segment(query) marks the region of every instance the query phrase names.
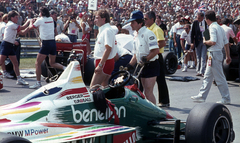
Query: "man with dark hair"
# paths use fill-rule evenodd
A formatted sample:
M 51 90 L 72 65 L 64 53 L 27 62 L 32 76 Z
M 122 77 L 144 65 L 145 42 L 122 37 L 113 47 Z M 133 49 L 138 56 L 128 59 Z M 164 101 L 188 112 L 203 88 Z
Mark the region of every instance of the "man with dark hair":
M 37 28 L 39 29 L 40 36 L 39 36 L 42 41 L 41 47 L 39 53 L 38 53 L 35 65 L 36 67 L 36 74 L 37 82 L 33 85 L 28 88 L 35 89 L 40 88 L 41 86 L 41 65 L 44 60 L 47 57 L 45 56 L 49 56 L 49 62 L 50 66 L 59 69 L 63 70 L 67 67 L 65 67 L 60 64 L 55 62 L 56 56 L 56 44 L 54 32 L 54 22 L 48 10 L 49 9 L 45 7 L 41 7 L 40 10 L 40 18 L 37 19 L 30 27 L 30 29 Z
M 223 18 L 225 19 L 222 19 L 221 23 L 222 23 L 221 27 L 223 28 L 226 34 L 228 41 L 230 38 L 230 36 L 237 45 L 238 42 L 236 38 L 232 28 L 229 27 L 230 23 L 230 20 L 227 18 Z
M 191 48 L 193 51 L 195 47 L 196 49 L 197 66 L 196 68 L 197 74 L 196 76 L 202 76 L 203 78 L 204 74 L 206 65 L 206 61 L 207 49 L 206 45 L 203 44 L 203 34 L 205 30 L 206 28 L 207 30 L 207 24 L 204 19 L 204 14 L 200 12 L 198 13 L 197 14 L 197 20 L 194 21 L 192 26 L 191 41 Z
M 160 15 L 157 15 L 155 21 L 156 25 L 160 27 L 164 32 L 164 37 L 168 38 L 168 35 L 167 28 L 166 24 L 163 23 Z
M 137 62 L 138 63 L 144 63 L 144 67 L 141 74 L 141 80 L 143 87 L 144 93 L 147 99 L 156 105 L 156 101 L 155 97 L 153 93 L 153 89 L 156 81 L 156 79 L 159 74 L 160 66 L 159 67 L 158 57 L 159 49 L 157 39 L 154 33 L 145 27 L 144 19 L 143 14 L 141 11 L 137 10 L 138 11 L 132 11 L 130 19 L 126 22 L 131 22 L 131 26 L 133 30 L 136 30 L 136 35 L 135 36 L 134 43 L 133 56 L 127 67 L 130 68 Z
M 4 32 L 3 40 L 1 44 L 0 51 L 0 65 L 1 67 L 4 63 L 5 65 L 5 60 L 8 56 L 11 61 L 13 65 L 15 73 L 17 77 L 17 81 L 16 84 L 23 85 L 28 85 L 28 83 L 24 80 L 21 78 L 19 68 L 19 63 L 17 59 L 16 53 L 14 49 L 14 45 L 19 45 L 19 42 L 15 40 L 17 34 L 23 35 L 28 32 L 29 28 L 30 27 L 26 27 L 29 25 L 29 22 L 31 26 L 32 21 L 28 20 L 23 26 L 17 25 L 19 15 L 18 12 L 17 12 L 13 10 L 8 13 L 8 22 L 6 25 Z M 3 68 L 3 76 L 6 72 L 5 66 L 4 65 Z
M 173 36 L 174 34 L 173 38 L 174 42 L 174 46 L 177 50 L 177 57 L 179 58 L 181 57 L 182 49 L 180 41 L 180 37 L 183 30 L 184 32 L 184 24 L 183 19 L 184 19 L 181 14 L 178 14 L 177 17 L 178 22 L 173 26 Z M 179 64 L 181 64 L 180 61 Z
M 193 102 L 204 102 L 206 99 L 211 87 L 213 79 L 214 78 L 222 97 L 222 99 L 216 103 L 229 104 L 230 104 L 230 96 L 228 87 L 226 79 L 224 75 L 222 65 L 223 57 L 222 48 L 224 47 L 226 54 L 226 63 L 230 65 L 231 61 L 228 44 L 229 42 L 226 36 L 225 32 L 221 26 L 216 22 L 216 18 L 215 13 L 214 11 L 207 11 L 205 14 L 205 18 L 206 22 L 209 26 L 210 39 L 206 41 L 203 38 L 203 44 L 211 46 L 208 48 L 209 54 L 209 55 L 207 67 L 204 76 L 202 86 L 200 89 L 198 96 L 194 96 L 190 97 L 195 101 Z
M 50 16 L 52 17 L 54 21 L 56 26 L 55 25 L 56 29 L 56 33 L 55 31 L 56 34 L 55 35 L 61 34 L 62 33 L 64 29 L 64 25 L 62 21 L 63 20 L 57 19 L 57 12 L 55 10 L 51 10 L 50 12 Z
M 157 78 L 158 89 L 159 97 L 159 103 L 161 107 L 166 107 L 170 106 L 169 102 L 169 96 L 168 89 L 165 78 L 164 63 L 162 54 L 164 51 L 164 46 L 166 45 L 164 37 L 164 33 L 162 29 L 158 26 L 156 25 L 155 20 L 156 19 L 155 12 L 151 11 L 150 11 L 146 13 L 145 12 L 144 17 L 146 27 L 150 30 L 156 35 L 159 49 L 158 58 L 159 63 L 160 67 L 159 77 L 158 75 Z
M 114 58 L 117 52 L 115 34 L 113 28 L 109 25 L 110 20 L 110 16 L 108 11 L 104 9 L 101 9 L 96 12 L 95 20 L 94 21 L 99 28 L 99 32 L 94 49 L 94 54 L 96 66 L 93 77 L 90 86 L 91 89 L 97 88 L 94 86 L 98 85 L 107 86 L 108 84 L 108 79 L 109 79 L 114 68 Z

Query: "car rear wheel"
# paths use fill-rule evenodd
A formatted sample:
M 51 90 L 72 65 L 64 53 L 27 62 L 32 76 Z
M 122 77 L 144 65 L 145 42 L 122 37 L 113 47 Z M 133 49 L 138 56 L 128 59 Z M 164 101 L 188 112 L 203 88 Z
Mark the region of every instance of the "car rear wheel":
M 233 125 L 231 116 L 230 112 L 227 107 L 221 104 L 209 103 L 202 103 L 204 104 L 199 104 L 194 107 L 191 111 L 187 119 L 186 126 L 185 134 L 186 140 L 187 143 L 229 143 L 233 141 L 234 140 L 234 136 Z
M 23 138 L 13 135 L 0 132 L 0 143 L 32 143 L 28 140 Z
M 165 69 L 165 74 L 174 74 L 176 71 L 178 66 L 178 62 L 177 58 L 174 54 L 173 52 L 166 52 L 162 53 Z

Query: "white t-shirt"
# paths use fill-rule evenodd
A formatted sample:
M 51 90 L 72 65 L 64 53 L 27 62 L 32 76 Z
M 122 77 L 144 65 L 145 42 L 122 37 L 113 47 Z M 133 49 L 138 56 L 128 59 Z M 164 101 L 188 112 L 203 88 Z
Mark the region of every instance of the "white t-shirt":
M 94 50 L 94 57 L 97 59 L 101 59 L 104 53 L 106 48 L 105 49 L 105 45 L 107 45 L 111 47 L 111 49 L 112 47 L 111 52 L 108 58 L 109 59 L 110 59 L 114 58 L 117 52 L 117 42 L 115 36 L 114 30 L 112 28 L 109 23 L 107 23 L 103 25 L 99 28 L 99 33 L 96 39 Z
M 3 40 L 5 27 L 6 27 L 6 23 L 5 22 L 1 22 L 0 25 L 0 42 L 4 41 Z
M 52 18 L 53 17 L 41 17 L 39 18 L 35 21 L 33 25 L 35 29 L 36 28 L 39 27 L 39 31 L 41 40 L 51 40 L 55 39 L 54 36 L 55 38 L 54 31 L 54 22 Z
M 70 22 L 68 28 L 68 34 L 73 35 L 77 35 L 77 31 L 80 29 L 76 26 L 75 22 Z M 79 25 L 79 21 L 75 21 L 78 23 Z
M 233 38 L 235 37 L 235 35 L 232 29 L 232 28 L 229 27 L 224 24 L 221 26 L 223 28 L 226 34 L 226 36 L 228 40 L 228 42 L 230 37 Z
M 3 40 L 10 43 L 14 44 L 17 33 L 18 32 L 20 31 L 20 26 L 15 23 L 11 22 L 13 21 L 8 21 L 8 23 L 7 23 L 4 31 L 4 35 Z
M 121 28 L 124 29 L 128 30 L 130 35 L 134 36 L 133 32 L 134 34 L 134 30 L 132 30 L 131 23 L 129 23 L 125 25 Z
M 184 25 L 180 25 L 179 21 L 178 23 L 175 24 L 173 28 L 173 33 L 176 33 L 177 35 L 181 35 L 182 31 L 184 31 Z
M 147 56 L 150 52 L 150 50 L 155 49 L 159 49 L 157 39 L 155 35 L 152 31 L 148 29 L 144 26 L 145 27 L 141 27 L 138 32 L 135 33 L 138 35 L 135 35 L 133 51 L 133 53 L 134 55 L 135 53 L 138 64 L 140 62 L 142 57 L 145 56 Z M 156 61 L 154 60 L 158 59 L 158 55 L 156 55 L 156 56 L 149 60 L 150 61 Z
M 57 34 L 61 34 L 64 28 L 64 26 L 62 20 L 58 19 L 56 22 L 57 25 L 56 29 L 57 27 Z
M 213 22 L 209 27 L 210 41 L 215 42 L 216 42 L 216 44 L 211 46 L 212 47 L 208 48 L 208 51 L 221 51 L 224 46 L 224 45 L 229 43 L 229 41 L 226 36 L 226 34 L 224 30 L 217 22 Z
M 190 45 L 191 43 L 191 31 L 189 31 L 188 35 L 187 32 L 184 30 L 181 35 L 180 38 L 180 40 L 186 40 L 186 44 Z

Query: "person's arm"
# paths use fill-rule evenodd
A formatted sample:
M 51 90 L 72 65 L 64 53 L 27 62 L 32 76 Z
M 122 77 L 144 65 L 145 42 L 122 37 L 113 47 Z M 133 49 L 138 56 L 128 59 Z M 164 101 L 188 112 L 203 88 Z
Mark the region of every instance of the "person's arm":
M 87 34 L 88 32 L 89 31 L 85 31 L 85 27 L 86 27 L 85 23 L 82 22 L 80 23 L 82 28 L 82 32 L 83 34 Z
M 184 53 L 186 53 L 185 47 L 184 44 L 184 39 L 182 39 L 180 40 L 181 46 L 182 48 Z
M 137 61 L 136 56 L 136 55 L 135 53 L 129 63 L 132 67 L 133 66 L 135 65 Z
M 31 29 L 29 27 L 25 28 L 27 29 L 21 30 L 18 32 L 16 33 L 20 35 L 24 35 Z
M 23 30 L 27 28 L 30 22 L 30 19 L 28 19 L 24 24 L 23 26 L 20 26 L 20 30 Z
M 236 37 L 235 37 L 233 38 L 232 38 L 236 45 L 238 42 L 238 41 Z
M 216 44 L 217 43 L 209 40 L 207 40 L 206 42 L 204 36 L 203 38 L 203 44 L 210 46 L 212 46 Z
M 101 65 L 104 65 L 110 54 L 112 49 L 113 48 L 108 45 L 105 45 L 105 50 L 103 54 L 102 58 L 99 63 L 99 64 L 101 64 L 97 66 L 95 69 L 95 72 L 101 72 L 103 68 L 103 66 L 99 66 Z
M 74 22 L 77 28 L 81 29 L 81 28 L 76 19 L 72 19 L 72 22 Z
M 158 44 L 159 49 L 163 48 L 167 45 L 166 44 L 165 40 L 160 40 L 159 39 Z
M 173 37 L 174 42 L 174 46 L 177 47 L 176 38 L 176 32 L 174 32 Z
M 69 25 L 71 18 L 70 20 L 70 16 L 67 21 L 64 25 L 63 33 L 64 32 L 65 32 Z
M 148 61 L 154 57 L 159 53 L 159 48 L 154 49 L 150 50 L 150 52 L 146 57 L 147 61 Z
M 229 44 L 228 43 L 224 45 L 224 47 L 226 55 L 226 63 L 229 64 L 231 63 L 231 60 L 229 48 Z

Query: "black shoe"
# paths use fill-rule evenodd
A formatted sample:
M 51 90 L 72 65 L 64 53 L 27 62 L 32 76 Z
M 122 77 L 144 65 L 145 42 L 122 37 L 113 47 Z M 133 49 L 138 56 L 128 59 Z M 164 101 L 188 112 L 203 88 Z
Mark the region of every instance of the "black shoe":
M 236 77 L 235 82 L 240 83 L 240 78 L 237 78 Z
M 217 85 L 217 84 L 215 80 L 213 80 L 213 83 L 216 87 Z
M 165 104 L 159 103 L 160 104 L 157 106 L 161 107 L 169 107 L 171 105 L 169 103 Z

